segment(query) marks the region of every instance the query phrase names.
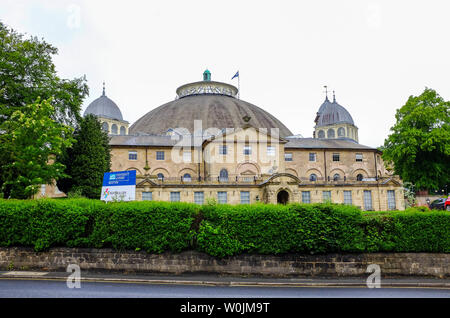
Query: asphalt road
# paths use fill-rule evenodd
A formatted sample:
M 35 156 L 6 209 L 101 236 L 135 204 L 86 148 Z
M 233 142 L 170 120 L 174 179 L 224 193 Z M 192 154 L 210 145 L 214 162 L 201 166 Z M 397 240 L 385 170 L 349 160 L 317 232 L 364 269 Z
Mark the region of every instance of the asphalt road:
M 129 283 L 85 282 L 81 282 L 81 288 L 68 289 L 65 281 L 0 279 L 0 298 L 450 298 L 450 289 L 426 288 L 384 288 L 376 289 L 345 287 L 340 288 L 336 287 L 331 288 L 319 287 L 252 287 L 238 286 L 234 287 L 218 286 L 172 285 Z

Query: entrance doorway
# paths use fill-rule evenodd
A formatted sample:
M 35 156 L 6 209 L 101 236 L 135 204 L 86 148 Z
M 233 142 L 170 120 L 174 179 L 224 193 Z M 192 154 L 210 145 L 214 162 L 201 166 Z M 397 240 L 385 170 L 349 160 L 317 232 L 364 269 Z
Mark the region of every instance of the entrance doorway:
M 277 203 L 280 204 L 285 204 L 289 202 L 289 193 L 287 191 L 283 190 L 281 190 L 277 195 Z

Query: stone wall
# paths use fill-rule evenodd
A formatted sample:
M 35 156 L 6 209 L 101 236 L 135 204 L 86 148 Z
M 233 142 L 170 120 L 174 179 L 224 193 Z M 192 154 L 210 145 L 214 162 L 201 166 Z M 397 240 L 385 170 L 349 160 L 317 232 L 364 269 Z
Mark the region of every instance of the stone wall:
M 157 255 L 144 252 L 128 251 L 120 252 L 110 249 L 64 248 L 53 248 L 46 252 L 35 253 L 31 248 L 0 248 L 0 270 L 30 270 L 65 271 L 68 264 L 78 264 L 82 270 L 101 271 L 108 270 L 133 273 L 163 273 L 167 274 L 200 273 L 210 273 L 228 275 L 251 275 L 280 277 L 329 276 L 334 277 L 357 276 L 364 276 L 368 264 L 378 264 L 381 268 L 381 273 L 384 277 L 405 275 L 410 276 L 433 277 L 445 278 L 450 276 L 450 254 L 416 253 L 387 253 L 310 255 L 290 254 L 277 256 L 269 255 L 241 255 L 222 259 L 218 259 L 199 252 L 188 251 L 177 254 L 165 253 Z

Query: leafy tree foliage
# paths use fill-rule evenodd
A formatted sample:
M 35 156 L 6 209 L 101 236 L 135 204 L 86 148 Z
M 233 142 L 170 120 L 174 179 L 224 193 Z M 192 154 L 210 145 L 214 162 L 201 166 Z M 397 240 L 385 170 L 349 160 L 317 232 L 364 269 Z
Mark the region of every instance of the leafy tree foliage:
M 0 153 L 7 153 L 10 160 L 2 167 L 3 173 L 3 193 L 7 192 L 11 198 L 27 199 L 33 196 L 38 190 L 41 184 L 51 184 L 53 180 L 63 176 L 64 166 L 60 163 L 54 162 L 54 158 L 62 153 L 62 149 L 71 145 L 72 140 L 71 136 L 73 128 L 58 122 L 50 117 L 55 111 L 49 101 L 38 102 L 23 107 L 17 110 L 0 125 L 1 132 L 0 137 Z
M 52 58 L 58 52 L 56 48 L 42 40 L 32 37 L 25 39 L 23 35 L 11 29 L 0 21 L 0 127 L 10 122 L 12 117 L 17 111 L 21 114 L 28 116 L 33 114 L 32 107 L 36 108 L 38 99 L 46 101 L 44 105 L 38 104 L 49 112 L 48 102 L 52 108 L 52 112 L 48 113 L 48 117 L 59 123 L 75 127 L 80 117 L 80 111 L 83 100 L 88 94 L 88 88 L 85 77 L 69 80 L 58 77 Z M 17 152 L 9 152 L 10 148 L 18 151 L 13 140 L 7 140 L 4 135 L 0 147 L 0 186 L 3 190 L 4 197 L 9 197 L 11 188 L 11 171 L 7 171 L 16 161 Z M 21 145 L 25 148 L 20 151 L 27 153 L 26 147 L 34 147 L 35 141 L 26 139 L 33 143 Z M 44 138 L 45 134 L 35 130 L 35 137 Z M 47 175 L 40 176 L 34 173 L 34 179 L 40 178 L 46 181 Z M 33 187 L 22 193 L 28 195 L 34 191 Z M 14 174 L 19 171 L 17 166 Z M 22 128 L 21 134 L 25 134 Z M 8 181 L 9 186 L 4 185 Z M 24 181 L 24 185 L 30 181 Z M 34 127 L 38 127 L 36 122 Z M 14 127 L 10 125 L 8 129 Z M 12 134 L 12 130 L 7 133 Z M 20 141 L 25 142 L 25 138 Z
M 77 192 L 86 197 L 98 199 L 100 196 L 103 177 L 103 173 L 110 171 L 110 163 L 111 159 L 110 154 L 109 138 L 106 132 L 101 129 L 101 124 L 94 115 L 90 114 L 79 121 L 79 127 L 75 130 L 74 135 L 75 143 L 69 148 L 59 157 L 59 161 L 66 166 L 67 178 L 63 178 L 57 181 L 58 188 L 65 193 L 73 192 Z
M 385 141 L 383 159 L 393 163 L 395 171 L 404 181 L 413 183 L 418 190 L 427 190 L 438 189 L 450 183 L 450 102 L 446 101 L 432 89 L 426 88 L 420 96 L 410 96 L 406 104 L 396 111 L 396 124 L 391 128 L 392 132 Z

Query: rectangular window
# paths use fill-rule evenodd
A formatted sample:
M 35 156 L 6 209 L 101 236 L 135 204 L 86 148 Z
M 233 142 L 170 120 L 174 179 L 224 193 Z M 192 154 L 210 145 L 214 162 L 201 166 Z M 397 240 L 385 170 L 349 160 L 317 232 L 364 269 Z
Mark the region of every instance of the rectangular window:
M 204 192 L 194 192 L 194 201 L 197 205 L 198 204 L 202 205 L 204 202 Z
M 156 154 L 156 160 L 165 160 L 165 156 L 164 151 L 157 151 Z
M 137 151 L 129 151 L 128 158 L 129 156 L 129 160 L 137 160 Z
M 227 192 L 218 192 L 218 203 L 222 204 L 226 204 L 227 202 Z
M 273 146 L 267 146 L 267 156 L 275 156 L 275 147 Z
M 336 162 L 340 161 L 340 154 L 338 153 L 333 153 L 332 160 Z
M 191 153 L 190 151 L 186 151 L 184 152 L 183 153 L 183 162 L 186 163 L 190 163 L 192 159 L 191 157 Z
M 248 191 L 241 191 L 240 194 L 241 204 L 249 204 L 250 202 L 250 192 Z
M 152 201 L 152 192 L 142 192 L 142 200 L 145 201 Z
M 363 154 L 356 154 L 355 156 L 356 162 L 362 162 L 363 160 Z
M 251 146 L 244 146 L 244 155 L 251 155 Z
M 372 210 L 372 198 L 371 191 L 369 190 L 364 190 L 364 209 L 367 210 Z
M 348 190 L 344 190 L 344 204 L 351 205 L 352 203 L 352 191 Z
M 285 153 L 285 161 L 293 161 L 293 154 L 291 153 Z
M 180 202 L 180 192 L 170 192 L 170 201 L 173 202 Z
M 388 190 L 387 193 L 388 205 L 388 209 L 390 210 L 394 210 L 396 209 L 395 194 L 395 190 Z
M 222 155 L 226 155 L 227 153 L 227 146 L 225 145 L 220 145 L 219 148 L 219 154 Z
M 330 202 L 331 200 L 331 191 L 323 191 L 323 202 Z
M 302 191 L 302 203 L 311 203 L 310 191 Z
M 316 153 L 309 153 L 309 161 L 311 162 L 315 162 L 316 160 Z

